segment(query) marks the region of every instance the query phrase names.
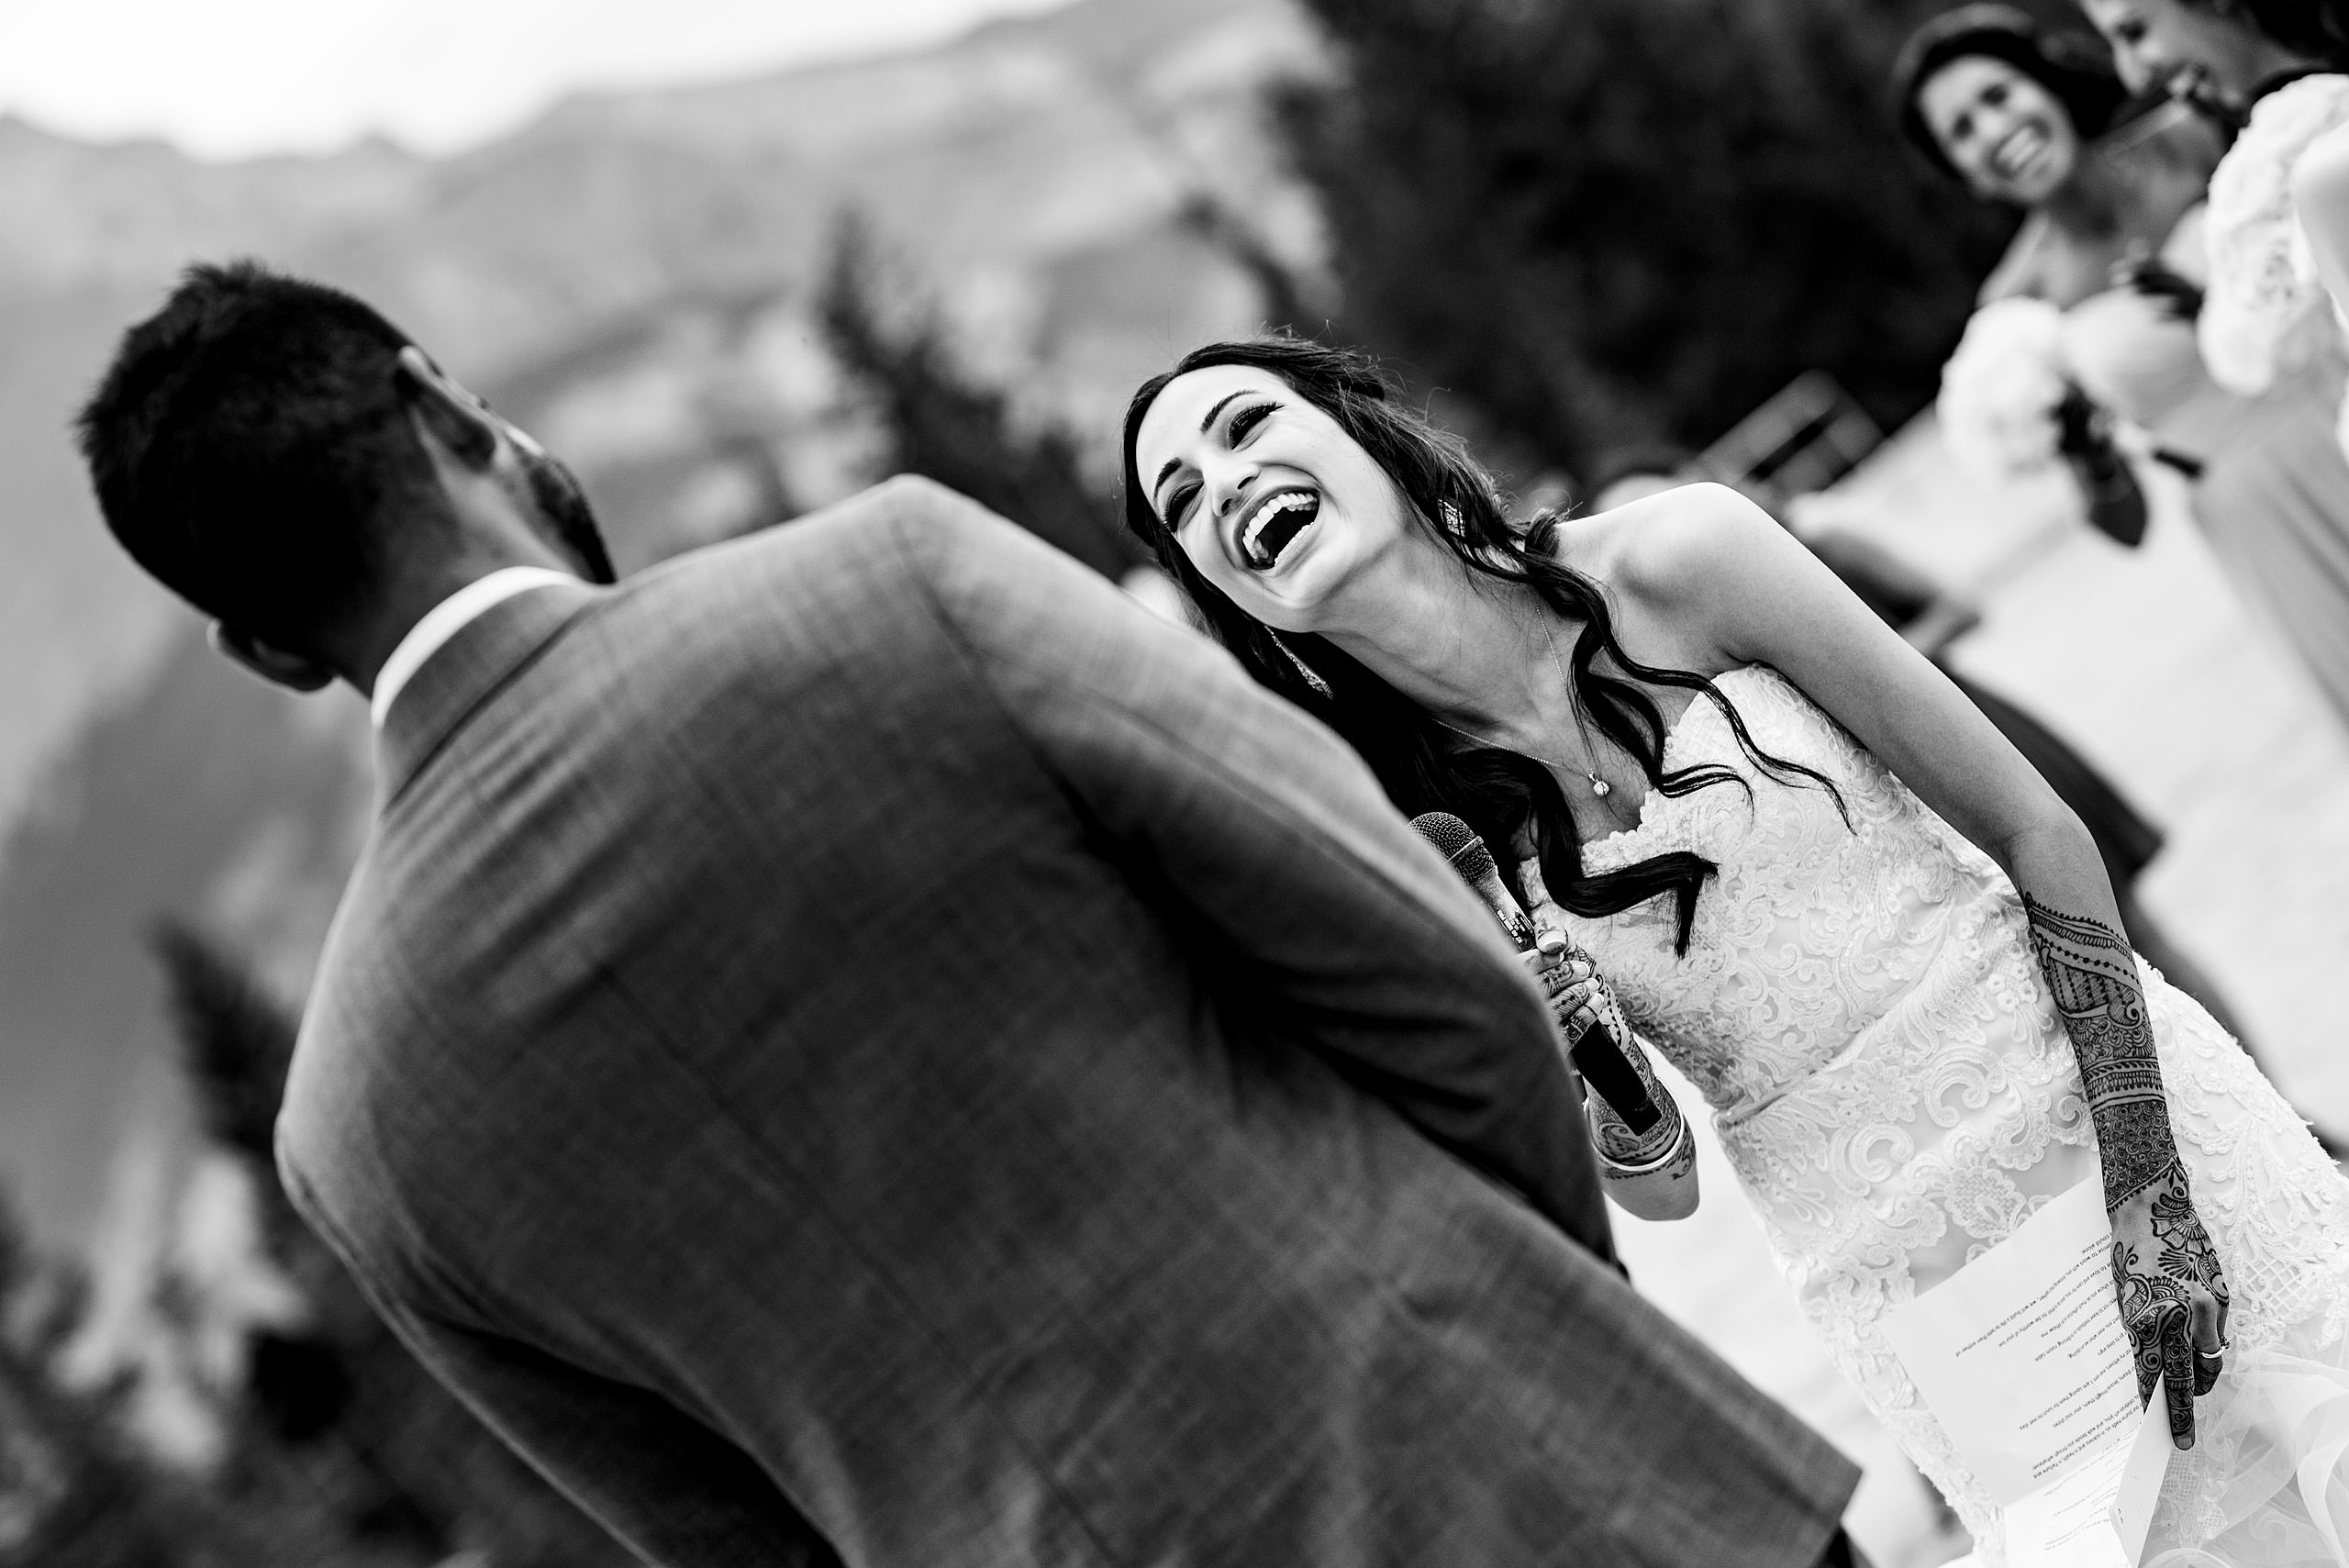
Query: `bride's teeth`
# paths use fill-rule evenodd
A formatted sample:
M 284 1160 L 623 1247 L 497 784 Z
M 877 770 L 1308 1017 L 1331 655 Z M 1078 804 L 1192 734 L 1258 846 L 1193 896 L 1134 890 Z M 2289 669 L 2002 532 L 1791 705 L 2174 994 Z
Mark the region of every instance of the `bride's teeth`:
M 1291 492 L 1278 497 L 1261 507 L 1249 523 L 1242 542 L 1251 562 L 1261 569 L 1273 563 L 1259 548 L 1259 542 L 1264 530 L 1275 518 L 1287 512 L 1305 506 L 1311 497 L 1302 493 Z
M 1245 525 L 1241 545 L 1245 566 L 1260 572 L 1272 570 L 1319 512 L 1320 501 L 1318 494 L 1306 490 L 1286 491 L 1264 503 Z M 1276 532 L 1280 538 L 1276 546 L 1268 546 L 1266 540 Z

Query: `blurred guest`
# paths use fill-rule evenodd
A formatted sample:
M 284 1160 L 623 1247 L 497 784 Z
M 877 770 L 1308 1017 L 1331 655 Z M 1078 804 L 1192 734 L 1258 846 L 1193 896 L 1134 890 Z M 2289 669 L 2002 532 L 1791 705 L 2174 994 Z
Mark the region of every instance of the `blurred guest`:
M 1991 306 L 2009 300 L 2042 300 L 2054 312 L 2079 306 L 2112 290 L 2115 273 L 2152 274 L 2149 260 L 2199 200 L 2221 149 L 2210 127 L 2162 97 L 2132 98 L 2093 43 L 2045 32 L 2010 6 L 1969 6 L 1934 19 L 1911 38 L 1896 67 L 1897 110 L 1904 135 L 1928 163 L 1990 204 L 2019 208 L 2027 215 L 2009 250 L 1979 291 L 1985 311 L 1943 376 L 1982 373 L 1986 350 L 1995 387 L 2010 389 L 2012 334 L 1990 332 Z M 2076 472 L 2091 524 L 2128 548 L 2141 542 L 2149 514 L 2135 476 L 2114 445 L 2110 413 L 2067 373 L 2065 396 L 2048 415 L 2045 438 Z M 1981 399 L 1944 400 L 1944 432 L 1962 449 L 1965 428 L 1954 415 Z M 2043 333 L 2053 351 L 2063 337 L 2059 326 Z
M 2111 46 L 2117 70 L 2134 90 L 2165 90 L 2204 107 L 2233 128 L 2244 126 L 2260 99 L 2300 78 L 2334 69 L 2349 48 L 2336 0 L 2081 0 L 2082 7 Z
M 2349 126 L 2336 125 L 2313 139 L 2293 166 L 2291 197 L 2315 272 L 2329 294 L 2338 318 L 2349 324 Z M 2343 6 L 2321 4 L 2305 7 L 2309 27 L 2300 34 L 2307 52 L 2336 61 L 2349 24 Z M 2349 411 L 2344 411 L 2341 428 L 2344 448 L 2349 450 Z
M 2332 431 L 2343 376 L 2323 320 L 2287 334 L 2296 348 L 2266 358 L 2266 375 L 2223 375 L 2244 313 L 2223 302 L 2246 289 L 2221 256 L 2242 249 L 2207 228 L 2197 191 L 2217 145 L 2200 118 L 2129 99 L 2125 80 L 2147 83 L 2179 76 L 2176 49 L 2160 52 L 2123 11 L 2154 13 L 2153 0 L 2090 0 L 2090 11 L 2116 39 L 2127 72 L 2076 52 L 2009 7 L 1971 7 L 1942 16 L 1911 39 L 1896 73 L 1902 127 L 1933 166 L 1959 177 L 1976 195 L 2032 210 L 2013 251 L 1985 285 L 1985 300 L 2026 293 L 2065 308 L 2064 366 L 2090 398 L 2139 427 L 2196 478 L 2193 514 L 2248 611 L 2312 674 L 2343 723 L 2349 723 L 2349 467 Z M 2231 93 L 2254 87 L 2243 72 L 2273 61 L 2259 50 L 2214 55 L 2213 81 Z M 2243 152 L 2258 136 L 2246 130 L 2220 191 L 2248 178 Z M 2104 231 L 2073 215 L 2083 209 L 2115 214 Z M 2161 0 L 2166 17 L 2216 17 Z M 2203 311 L 2205 279 L 2213 279 L 2213 306 Z
M 1799 531 L 1788 528 L 1878 617 L 1934 662 L 2032 764 L 2087 827 L 2107 870 L 2127 935 L 2135 950 L 2242 1041 L 2247 1037 L 2209 975 L 2174 943 L 2135 895 L 2135 880 L 2162 847 L 2162 835 L 2087 759 L 2027 711 L 1961 673 L 1946 657 L 1952 641 L 1979 621 L 1979 612 L 1874 541 L 1846 530 Z M 1690 482 L 1687 453 L 1661 449 L 1619 457 L 1593 489 L 1593 511 L 1602 513 Z
M 2167 313 L 2143 300 L 2121 306 L 2084 332 L 2079 358 L 2085 380 L 2102 374 L 2105 395 L 2169 444 L 2201 455 L 2207 463 L 2196 507 L 2214 550 L 2255 615 L 2275 629 L 2313 675 L 2338 717 L 2349 725 L 2349 471 L 2336 432 L 2345 362 L 2339 329 L 2331 317 L 2291 197 L 2294 167 L 2323 132 L 2349 121 L 2349 77 L 2336 72 L 2344 55 L 2337 7 L 2321 0 L 2083 0 L 2084 8 L 2112 45 L 2117 71 L 2132 82 L 2165 86 L 2242 123 L 2243 129 L 2211 177 L 2207 212 L 2189 216 L 2161 257 L 2175 276 L 2201 285 L 2191 339 L 2213 388 L 2198 385 L 2186 360 L 2188 289 L 2172 289 L 2179 308 Z
M 2023 13 L 2003 4 L 1968 6 L 1935 18 L 1911 38 L 1895 69 L 1898 116 L 1903 133 L 1927 161 L 1987 202 L 2020 208 L 2027 216 L 2005 256 L 1980 290 L 1983 302 L 2023 294 L 2069 307 L 2110 288 L 2114 271 L 2157 252 L 2184 215 L 2197 206 L 2221 149 L 2209 126 L 2161 100 L 2134 99 L 2112 69 L 2091 48 L 2042 29 Z

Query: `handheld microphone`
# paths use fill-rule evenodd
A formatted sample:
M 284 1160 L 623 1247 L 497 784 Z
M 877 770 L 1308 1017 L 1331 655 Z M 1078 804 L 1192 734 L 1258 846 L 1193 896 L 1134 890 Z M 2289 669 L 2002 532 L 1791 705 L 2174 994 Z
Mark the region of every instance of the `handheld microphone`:
M 1586 1083 L 1634 1134 L 1643 1134 L 1659 1123 L 1663 1114 L 1618 1042 L 1601 1021 L 1587 1009 L 1579 1008 L 1558 1021 L 1567 1033 L 1570 1057 Z M 1489 847 L 1463 819 L 1450 813 L 1429 812 L 1413 818 L 1410 826 L 1442 854 L 1491 910 L 1520 951 L 1533 951 L 1541 943 L 1531 921 L 1502 881 Z
M 1456 815 L 1430 811 L 1412 819 L 1410 827 L 1440 852 L 1497 917 L 1519 951 L 1533 951 L 1539 943 L 1534 926 L 1499 876 L 1497 866 L 1486 842 Z

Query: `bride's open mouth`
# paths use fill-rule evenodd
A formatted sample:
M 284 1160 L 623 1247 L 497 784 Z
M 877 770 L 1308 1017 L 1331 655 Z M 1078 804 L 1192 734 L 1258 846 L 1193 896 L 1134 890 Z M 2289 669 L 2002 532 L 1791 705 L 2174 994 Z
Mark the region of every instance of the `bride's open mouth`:
M 2031 170 L 2048 150 L 2052 141 L 2044 128 L 2035 124 L 2025 123 L 2014 129 L 1993 150 L 1990 161 L 1992 169 L 2003 178 L 2013 179 Z
M 1273 491 L 1257 500 L 1243 516 L 1239 531 L 1239 545 L 1245 565 L 1259 573 L 1272 571 L 1319 515 L 1319 495 L 1308 488 L 1291 487 Z

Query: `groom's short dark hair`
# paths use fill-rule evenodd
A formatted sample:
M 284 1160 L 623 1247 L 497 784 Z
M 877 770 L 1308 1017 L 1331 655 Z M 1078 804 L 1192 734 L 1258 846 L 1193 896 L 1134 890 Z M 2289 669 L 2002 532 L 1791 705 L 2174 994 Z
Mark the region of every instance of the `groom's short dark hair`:
M 295 652 L 315 653 L 318 630 L 353 605 L 380 569 L 384 521 L 403 509 L 444 506 L 428 456 L 413 431 L 395 364 L 409 339 L 373 307 L 343 292 L 243 262 L 191 266 L 161 311 L 129 329 L 78 422 L 80 443 L 109 530 L 143 568 L 205 613 Z

